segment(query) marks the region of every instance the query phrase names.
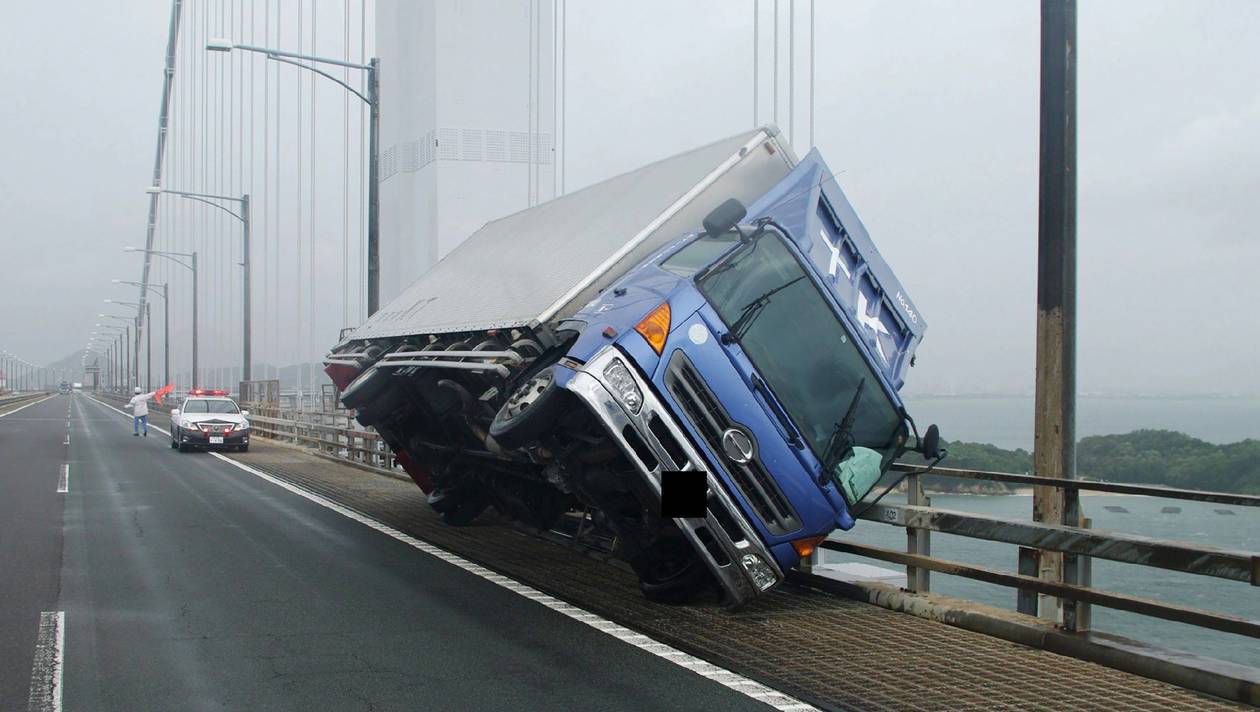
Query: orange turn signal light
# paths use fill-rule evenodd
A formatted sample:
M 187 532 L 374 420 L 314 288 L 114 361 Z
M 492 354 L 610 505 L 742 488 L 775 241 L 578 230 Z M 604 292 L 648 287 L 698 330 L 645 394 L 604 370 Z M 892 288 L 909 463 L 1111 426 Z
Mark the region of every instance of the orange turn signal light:
M 671 314 L 669 305 L 667 301 L 656 308 L 637 324 L 635 329 L 648 343 L 659 356 L 662 352 L 669 332 L 671 320 Z
M 791 542 L 794 549 L 801 558 L 809 557 L 816 549 L 819 544 L 827 538 L 826 534 L 803 539 L 795 540 Z

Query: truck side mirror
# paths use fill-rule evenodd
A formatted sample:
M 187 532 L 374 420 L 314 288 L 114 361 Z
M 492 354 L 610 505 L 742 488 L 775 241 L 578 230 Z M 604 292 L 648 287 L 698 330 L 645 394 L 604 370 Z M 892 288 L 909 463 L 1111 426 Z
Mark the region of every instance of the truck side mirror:
M 918 450 L 923 454 L 925 459 L 932 460 L 937 459 L 940 455 L 940 440 L 939 429 L 936 424 L 931 424 L 927 429 L 920 441 Z
M 747 214 L 746 208 L 739 200 L 732 198 L 722 203 L 705 217 L 702 224 L 706 233 L 710 236 L 722 235 L 734 228 Z

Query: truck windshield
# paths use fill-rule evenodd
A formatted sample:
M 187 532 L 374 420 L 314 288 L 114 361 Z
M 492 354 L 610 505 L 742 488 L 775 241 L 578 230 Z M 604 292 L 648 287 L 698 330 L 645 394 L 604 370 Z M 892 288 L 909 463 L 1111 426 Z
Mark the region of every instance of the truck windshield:
M 239 410 L 234 402 L 229 400 L 189 400 L 185 405 L 183 412 L 188 413 L 235 414 L 239 412 Z
M 878 382 L 837 315 L 776 232 L 769 231 L 736 251 L 699 280 L 698 287 L 729 329 L 739 328 L 738 339 L 740 346 L 775 395 L 819 461 L 825 460 L 831 437 L 865 378 L 867 388 L 861 388 L 851 429 L 852 444 L 877 450 L 883 455 L 885 466 L 895 454 L 903 424 L 898 410 L 879 386 L 870 387 Z

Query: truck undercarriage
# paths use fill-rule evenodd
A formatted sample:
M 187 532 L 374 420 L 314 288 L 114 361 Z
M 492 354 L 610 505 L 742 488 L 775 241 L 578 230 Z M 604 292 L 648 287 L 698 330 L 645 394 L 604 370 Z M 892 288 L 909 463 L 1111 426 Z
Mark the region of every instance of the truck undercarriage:
M 352 382 L 342 384 L 344 406 L 357 409 L 359 422 L 378 431 L 448 525 L 467 526 L 491 506 L 502 516 L 543 531 L 559 526 L 580 533 L 585 541 L 605 543 L 610 554 L 630 564 L 639 576 L 644 594 L 658 601 L 683 602 L 711 587 L 712 579 L 693 547 L 671 521 L 659 517 L 659 499 L 591 410 L 570 392 L 556 385 L 554 372 L 577 333 L 563 330 L 546 340 L 548 349 L 533 331 L 516 329 L 503 332 L 446 334 L 351 343 L 329 355 L 330 374 L 340 365 L 344 378 L 371 362 Z

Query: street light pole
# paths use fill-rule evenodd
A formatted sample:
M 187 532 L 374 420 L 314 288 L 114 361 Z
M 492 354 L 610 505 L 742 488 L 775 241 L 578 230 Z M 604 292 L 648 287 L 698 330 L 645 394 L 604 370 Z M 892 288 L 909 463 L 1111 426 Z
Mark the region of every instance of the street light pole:
M 195 389 L 198 385 L 198 281 L 197 252 L 187 253 L 153 250 L 141 248 L 127 247 L 123 251 L 142 252 L 163 257 L 183 267 L 191 270 L 192 274 L 192 364 L 191 387 Z M 169 290 L 169 283 L 163 286 L 164 301 Z M 168 384 L 169 382 L 169 336 L 168 338 Z M 190 262 L 184 262 L 181 257 L 188 258 Z M 169 328 L 169 316 L 166 324 Z
M 205 49 L 212 51 L 229 52 L 234 49 L 264 54 L 270 60 L 292 65 L 318 74 L 341 86 L 367 104 L 369 108 L 369 165 L 367 259 L 367 281 L 368 293 L 367 316 L 374 314 L 379 308 L 379 124 L 380 112 L 379 89 L 379 59 L 374 57 L 365 64 L 250 45 L 238 44 L 225 39 L 209 39 Z M 332 65 L 365 71 L 366 93 L 356 90 L 345 82 L 318 68 L 302 62 Z
M 252 317 L 251 294 L 251 221 L 250 198 L 248 194 L 243 194 L 241 200 L 241 217 L 243 225 L 242 239 L 243 243 L 243 259 L 242 263 L 243 275 L 243 330 L 242 339 L 243 357 L 242 381 L 249 381 L 252 377 L 252 353 L 251 348 L 252 330 L 251 321 Z
M 170 359 L 169 282 L 161 285 L 147 285 L 140 282 L 121 280 L 113 280 L 114 283 L 137 286 L 156 291 L 162 296 L 164 304 L 164 376 L 163 385 L 172 383 L 170 371 Z M 148 317 L 151 335 L 151 313 Z M 145 306 L 147 311 L 149 305 L 146 299 Z
M 142 319 L 148 315 L 148 302 L 140 303 L 120 301 L 105 299 L 105 303 L 127 306 L 134 308 L 138 312 L 135 318 L 136 330 L 136 349 L 134 365 L 135 385 L 139 386 L 139 362 L 138 343 Z M 146 391 L 151 380 L 151 318 L 147 325 L 147 351 L 146 355 L 148 372 L 145 382 Z M 114 280 L 116 284 L 120 280 Z
M 149 302 L 146 300 L 144 305 L 145 309 L 146 333 L 146 369 L 145 390 L 148 391 L 152 389 L 152 365 L 151 361 L 152 355 L 152 344 L 151 333 L 152 329 L 151 316 L 151 310 Z
M 163 189 L 155 186 L 145 189 L 148 194 L 170 194 L 205 203 L 224 211 L 242 223 L 242 239 L 243 259 L 241 265 L 243 269 L 243 325 L 242 346 L 243 350 L 242 371 L 242 380 L 250 381 L 252 359 L 251 350 L 252 318 L 251 295 L 251 240 L 250 197 L 247 193 L 237 197 Z M 240 213 L 233 212 L 213 200 L 229 201 L 241 204 Z
M 133 306 L 137 309 L 137 316 L 133 318 L 112 314 L 98 314 L 99 317 L 116 319 L 126 323 L 125 332 L 127 343 L 138 346 L 139 326 L 140 321 L 139 312 L 139 304 L 136 304 L 106 300 L 107 303 L 112 303 Z M 138 362 L 138 353 L 135 354 L 135 359 L 132 358 L 131 350 L 129 348 L 124 356 L 123 366 L 125 375 L 124 382 L 125 389 L 130 390 L 133 386 L 138 384 L 139 379 Z M 131 336 L 131 326 L 133 322 L 137 328 L 137 340 L 133 342 Z
M 119 342 L 119 363 L 120 385 L 123 392 L 129 390 L 130 386 L 130 362 L 129 353 L 130 349 L 126 347 L 130 340 L 130 328 L 128 327 L 125 332 L 120 332 L 118 336 Z
M 199 387 L 198 349 L 198 303 L 199 299 L 198 282 L 197 254 L 194 250 L 191 254 L 192 286 L 192 362 L 191 389 Z
M 172 384 L 170 372 L 170 352 L 169 303 L 169 283 L 164 283 L 162 289 L 162 294 L 164 302 L 164 385 Z
M 367 316 L 373 315 L 379 308 L 379 130 L 380 114 L 379 91 L 379 59 L 372 57 L 367 72 L 369 116 L 369 170 L 367 272 L 368 299 Z

